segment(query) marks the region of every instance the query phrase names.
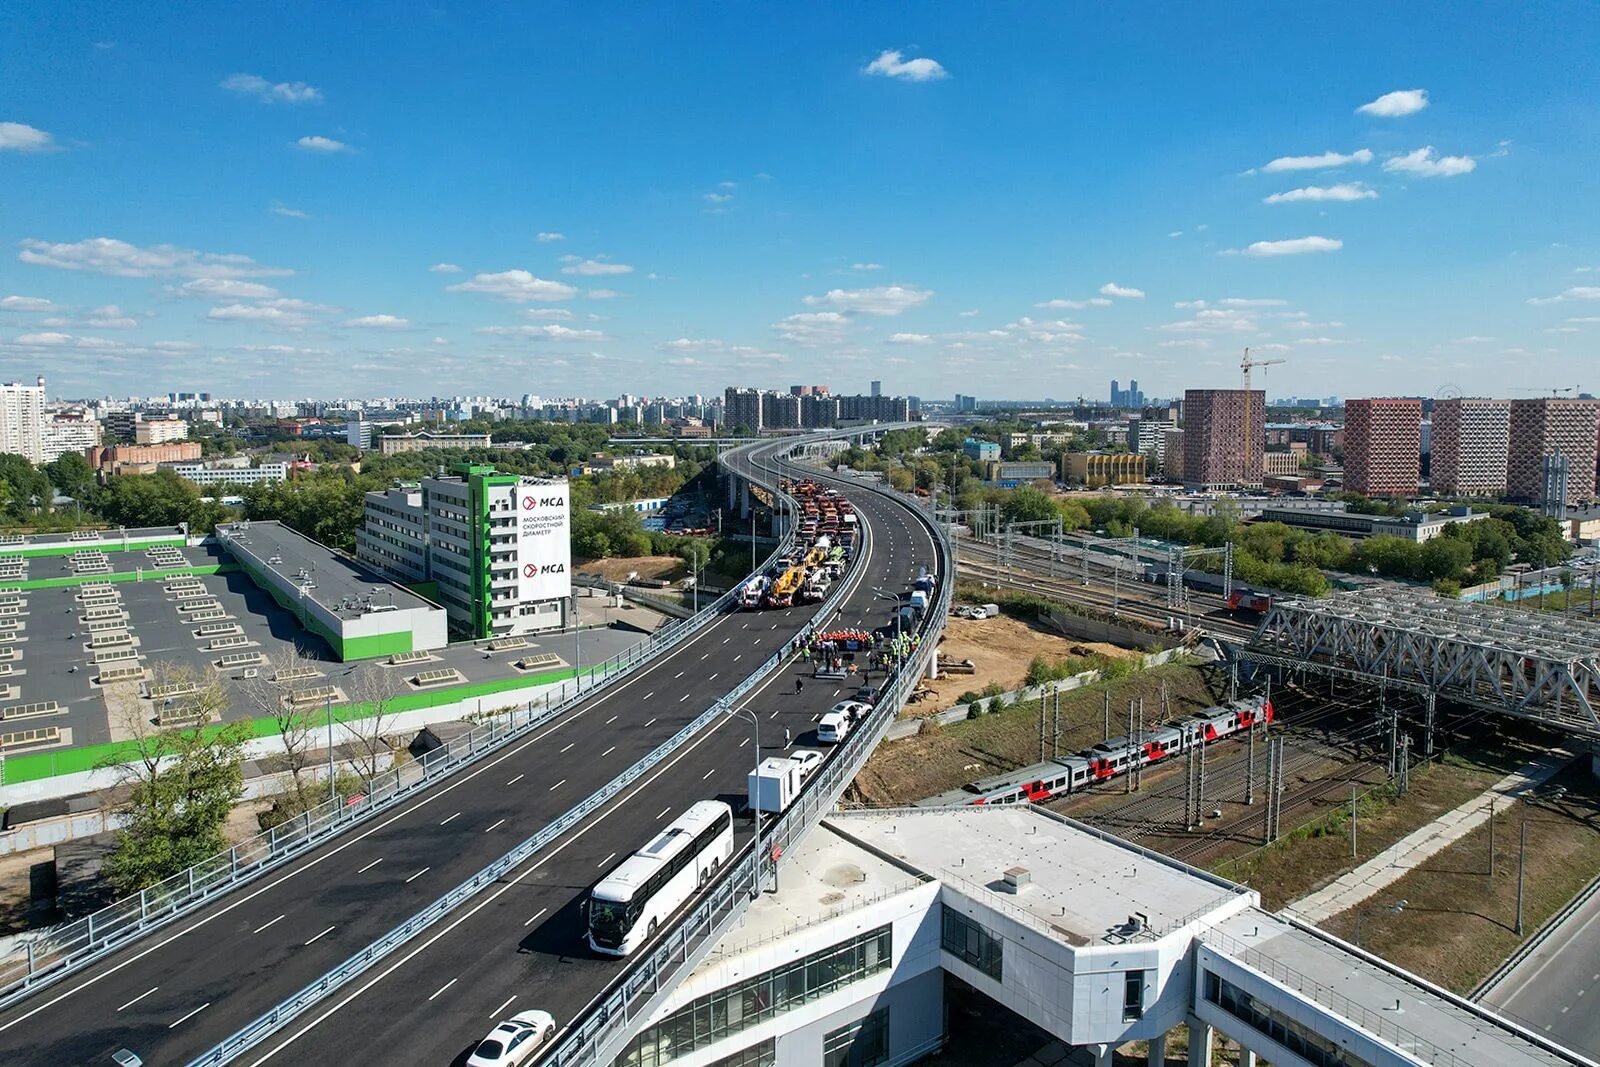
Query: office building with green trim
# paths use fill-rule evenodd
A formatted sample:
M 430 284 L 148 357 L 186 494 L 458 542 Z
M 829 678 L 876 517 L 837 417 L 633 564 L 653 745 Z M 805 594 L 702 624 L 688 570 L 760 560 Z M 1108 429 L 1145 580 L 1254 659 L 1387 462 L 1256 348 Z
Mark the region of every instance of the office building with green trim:
M 402 583 L 428 583 L 448 614 L 452 632 L 473 639 L 507 636 L 563 628 L 571 619 L 569 498 L 567 481 L 499 473 L 490 465 L 460 464 L 451 473 L 366 494 L 364 527 L 357 532 L 357 559 Z

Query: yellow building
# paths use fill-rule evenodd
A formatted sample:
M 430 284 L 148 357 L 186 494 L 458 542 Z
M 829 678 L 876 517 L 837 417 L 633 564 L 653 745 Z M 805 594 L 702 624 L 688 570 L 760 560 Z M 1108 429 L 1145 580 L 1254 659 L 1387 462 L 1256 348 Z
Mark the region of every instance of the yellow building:
M 1142 483 L 1146 481 L 1146 456 L 1140 453 L 1120 453 L 1090 452 L 1086 453 L 1067 453 L 1062 456 L 1063 478 L 1067 483 L 1089 487 Z

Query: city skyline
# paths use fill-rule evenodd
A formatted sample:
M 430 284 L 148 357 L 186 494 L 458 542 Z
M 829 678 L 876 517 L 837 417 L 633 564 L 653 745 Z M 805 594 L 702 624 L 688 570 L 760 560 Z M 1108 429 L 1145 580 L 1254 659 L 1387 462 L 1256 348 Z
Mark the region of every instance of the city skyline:
M 44 11 L 20 12 L 1 49 L 14 89 L 0 111 L 0 171 L 11 210 L 0 218 L 0 378 L 27 380 L 44 372 L 64 396 L 150 394 L 149 384 L 238 395 L 548 394 L 717 393 L 730 381 L 770 389 L 821 377 L 854 394 L 880 378 L 893 394 L 1102 397 L 1107 379 L 1137 380 L 1152 397 L 1236 386 L 1242 346 L 1289 361 L 1257 376 L 1270 394 L 1528 395 L 1585 382 L 1594 328 L 1593 166 L 1594 12 L 1574 5 L 1546 19 L 1469 16 L 1446 22 L 1372 6 L 1330 19 L 1258 6 L 1223 24 L 1196 9 L 1148 28 L 1105 13 L 1033 8 L 904 16 L 827 7 L 801 21 L 758 11 L 741 20 L 635 19 L 600 36 L 584 13 L 429 12 L 426 34 L 347 11 L 300 8 L 293 38 L 229 10 L 120 14 L 68 27 Z M 449 92 L 414 72 L 450 54 Z M 1303 61 L 1307 38 L 1345 57 L 1333 67 Z M 1532 363 L 1538 376 L 1515 387 L 1506 367 Z M 1427 42 L 1428 48 L 1370 49 L 1372 39 Z

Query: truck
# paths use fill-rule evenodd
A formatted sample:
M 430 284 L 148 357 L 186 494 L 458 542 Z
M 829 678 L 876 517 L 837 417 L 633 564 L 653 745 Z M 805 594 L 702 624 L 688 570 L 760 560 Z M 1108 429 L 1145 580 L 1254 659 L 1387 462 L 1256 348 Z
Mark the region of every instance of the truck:
M 805 773 L 803 764 L 789 757 L 768 757 L 762 761 L 758 768 L 747 775 L 748 800 L 751 810 L 775 814 L 783 812 L 793 801 L 800 791 Z

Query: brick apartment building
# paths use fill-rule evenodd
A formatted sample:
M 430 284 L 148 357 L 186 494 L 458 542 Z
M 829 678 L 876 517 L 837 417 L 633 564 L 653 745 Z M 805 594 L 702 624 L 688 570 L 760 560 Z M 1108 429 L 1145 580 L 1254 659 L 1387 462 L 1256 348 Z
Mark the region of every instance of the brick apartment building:
M 1538 501 L 1544 496 L 1543 457 L 1559 449 L 1567 458 L 1567 496 L 1573 503 L 1595 497 L 1597 436 L 1600 432 L 1600 408 L 1594 401 L 1548 397 L 1535 399 L 1519 399 L 1509 401 L 1508 450 L 1506 496 L 1517 500 Z
M 1262 485 L 1265 423 L 1265 396 L 1262 390 L 1245 391 L 1230 389 L 1191 389 L 1184 392 L 1183 477 L 1186 486 L 1203 490 Z M 1249 441 L 1245 437 L 1248 419 Z
M 1345 405 L 1344 488 L 1369 496 L 1416 496 L 1420 474 L 1420 445 L 1422 402 L 1416 398 L 1367 398 L 1348 400 Z
M 134 473 L 142 474 L 155 473 L 159 464 L 198 461 L 202 454 L 202 445 L 196 441 L 182 441 L 150 445 L 124 444 L 91 447 L 85 452 L 89 465 L 103 475 Z
M 1500 497 L 1506 493 L 1510 406 L 1508 401 L 1482 398 L 1452 398 L 1436 400 L 1432 414 L 1431 485 L 1436 495 Z

